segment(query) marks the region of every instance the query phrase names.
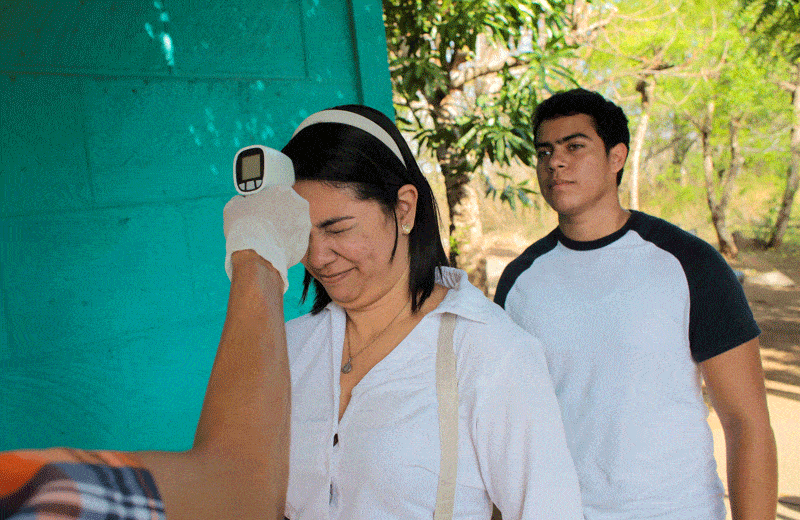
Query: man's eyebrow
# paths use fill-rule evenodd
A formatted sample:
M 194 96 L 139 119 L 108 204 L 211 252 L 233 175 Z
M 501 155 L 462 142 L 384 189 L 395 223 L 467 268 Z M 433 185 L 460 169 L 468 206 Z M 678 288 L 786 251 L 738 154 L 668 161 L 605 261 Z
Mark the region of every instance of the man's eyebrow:
M 573 139 L 581 137 L 586 139 L 590 139 L 589 136 L 581 132 L 576 132 L 555 141 L 555 144 L 560 144 Z M 549 142 L 542 142 L 536 141 L 533 146 L 536 148 L 544 146 L 548 146 L 552 147 L 554 145 Z
M 331 226 L 342 221 L 353 219 L 356 218 L 351 216 L 344 216 L 340 217 L 334 217 L 323 221 L 316 226 L 322 228 L 326 228 Z

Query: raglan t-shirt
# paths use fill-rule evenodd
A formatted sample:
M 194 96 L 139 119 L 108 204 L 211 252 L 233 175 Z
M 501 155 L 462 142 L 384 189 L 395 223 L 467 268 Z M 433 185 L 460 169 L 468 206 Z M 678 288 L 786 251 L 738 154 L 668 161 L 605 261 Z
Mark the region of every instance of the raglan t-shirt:
M 624 228 L 606 237 L 585 243 L 570 240 L 557 229 L 535 243 L 507 266 L 499 282 L 495 299 L 515 321 L 542 341 L 563 419 L 568 442 L 579 476 L 586 520 L 631 518 L 698 519 L 724 519 L 723 489 L 716 470 L 707 407 L 702 396 L 698 364 L 757 337 L 759 332 L 739 281 L 719 253 L 706 242 L 665 221 L 634 210 Z

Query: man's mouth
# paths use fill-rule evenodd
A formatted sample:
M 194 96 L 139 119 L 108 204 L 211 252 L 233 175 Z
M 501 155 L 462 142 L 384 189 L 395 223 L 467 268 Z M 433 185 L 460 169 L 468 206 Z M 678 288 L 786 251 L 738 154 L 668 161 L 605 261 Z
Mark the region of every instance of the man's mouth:
M 571 181 L 564 180 L 558 179 L 560 180 L 554 180 L 549 183 L 549 186 L 551 189 L 556 188 L 561 186 L 565 186 L 574 183 Z

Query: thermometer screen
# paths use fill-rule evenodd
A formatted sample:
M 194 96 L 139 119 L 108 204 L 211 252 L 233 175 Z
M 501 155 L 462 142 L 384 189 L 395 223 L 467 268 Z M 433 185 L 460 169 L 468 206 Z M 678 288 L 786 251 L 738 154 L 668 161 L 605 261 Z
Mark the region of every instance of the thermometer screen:
M 260 154 L 241 156 L 241 180 L 246 181 L 256 179 L 260 179 L 262 176 L 262 158 Z
M 244 194 L 251 193 L 258 190 L 263 184 L 265 159 L 265 152 L 258 145 L 241 150 L 236 156 L 235 163 L 234 175 L 236 186 L 240 193 Z

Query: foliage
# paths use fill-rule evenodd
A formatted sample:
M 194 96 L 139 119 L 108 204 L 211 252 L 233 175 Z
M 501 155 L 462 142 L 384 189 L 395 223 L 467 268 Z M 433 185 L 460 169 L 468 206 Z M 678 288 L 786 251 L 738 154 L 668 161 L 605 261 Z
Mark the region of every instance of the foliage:
M 798 0 L 627 0 L 599 5 L 592 14 L 594 23 L 605 22 L 581 51 L 580 82 L 588 88 L 599 91 L 623 107 L 628 115 L 632 132 L 643 118 L 642 81 L 649 81 L 654 87 L 649 102 L 650 117 L 642 153 L 642 170 L 647 178 L 640 184 L 642 189 L 657 193 L 664 189 L 656 181 L 670 177 L 681 183 L 670 195 L 676 199 L 665 204 L 672 210 L 694 185 L 700 188 L 704 183 L 703 149 L 700 138 L 704 130 L 717 181 L 723 179 L 731 169 L 730 123 L 741 120 L 738 137 L 743 161 L 739 182 L 748 177 L 760 178 L 759 189 L 773 193 L 780 189 L 775 179 L 784 177 L 791 159 L 789 148 L 789 131 L 793 124 L 791 108 L 781 86 L 792 75 L 785 50 L 800 44 L 800 27 L 797 23 L 800 7 Z M 724 183 L 715 182 L 709 195 L 711 200 L 723 201 Z M 664 206 L 663 196 L 644 194 L 643 200 Z M 761 218 L 750 208 L 743 213 L 756 221 Z M 734 190 L 731 201 L 732 207 L 743 194 Z M 782 44 L 768 40 L 780 34 Z M 718 208 L 716 219 L 724 216 L 724 208 Z M 753 33 L 752 27 L 757 27 L 762 33 Z M 705 114 L 714 115 L 705 122 Z
M 485 160 L 502 167 L 516 163 L 531 166 L 535 156 L 530 133 L 532 112 L 537 103 L 538 91 L 569 82 L 570 72 L 558 61 L 571 50 L 564 37 L 569 30 L 566 1 L 418 0 L 383 0 L 391 70 L 399 123 L 404 130 L 412 131 L 416 140 L 428 150 L 447 150 L 437 158 L 448 162 L 444 175 L 468 175 L 480 170 Z M 529 205 L 530 188 L 524 183 L 515 183 L 510 175 L 498 175 L 494 179 L 487 173 L 487 193 L 513 204 L 514 199 Z
M 764 48 L 778 49 L 790 62 L 800 62 L 800 2 L 796 0 L 741 0 L 742 10 L 756 15 L 751 27 L 758 36 L 758 43 Z
M 515 207 L 538 200 L 530 181 L 517 182 L 511 172 L 516 165 L 531 166 L 534 162 L 529 125 L 536 102 L 550 92 L 577 84 L 600 92 L 626 109 L 632 131 L 643 117 L 641 81 L 652 81 L 655 88 L 649 107 L 650 116 L 641 157 L 643 199 L 652 204 L 665 204 L 679 215 L 678 205 L 693 206 L 705 200 L 701 127 L 710 102 L 714 106 L 707 142 L 717 177 L 721 180 L 731 168 L 730 121 L 742 121 L 738 136 L 743 164 L 738 181 L 748 189 L 731 191 L 731 213 L 740 229 L 747 229 L 747 222 L 774 222 L 775 200 L 791 160 L 789 141 L 793 118 L 785 83 L 794 79 L 793 64 L 800 54 L 800 0 L 634 0 L 588 3 L 581 0 L 553 3 L 540 2 L 384 0 L 384 4 L 398 120 L 428 150 L 434 153 L 445 177 L 450 178 L 481 172 L 487 195 Z M 759 209 L 737 205 L 758 196 Z M 709 195 L 720 200 L 723 184 L 717 183 Z M 490 162 L 501 168 L 482 171 L 482 166 Z

